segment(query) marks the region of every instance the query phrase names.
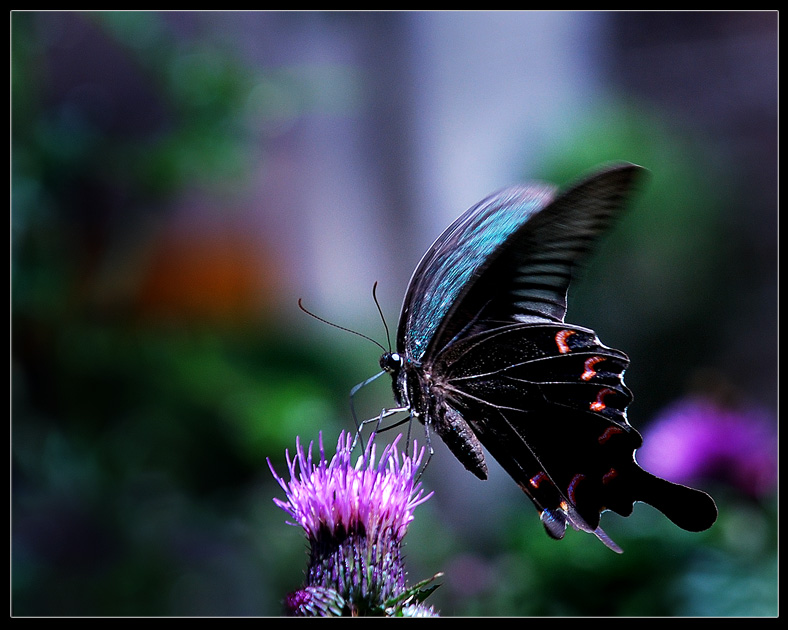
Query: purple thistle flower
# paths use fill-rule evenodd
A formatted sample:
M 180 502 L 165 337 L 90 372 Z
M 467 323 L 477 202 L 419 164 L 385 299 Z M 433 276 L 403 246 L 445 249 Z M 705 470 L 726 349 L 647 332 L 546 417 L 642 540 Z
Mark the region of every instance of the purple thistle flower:
M 302 527 L 310 544 L 309 564 L 304 588 L 288 596 L 284 604 L 289 614 L 300 616 L 361 615 L 377 614 L 389 615 L 435 614 L 420 603 L 432 589 L 421 590 L 425 583 L 407 587 L 401 552 L 401 545 L 417 506 L 428 500 L 432 493 L 425 495 L 415 478 L 424 454 L 424 449 L 418 450 L 415 443 L 413 455 L 401 454 L 396 446 L 401 436 L 384 449 L 376 464 L 376 448 L 373 435 L 364 451 L 353 466 L 351 452 L 354 445 L 353 435 L 342 432 L 339 438 L 335 455 L 327 462 L 321 435 L 319 441 L 320 461 L 312 462 L 312 442 L 306 451 L 297 437 L 295 457 L 285 452 L 291 481 L 278 476 L 269 460 L 271 471 L 285 492 L 286 500 L 274 499 L 274 503 L 291 517 L 289 524 Z
M 762 409 L 725 407 L 709 397 L 695 396 L 680 400 L 664 410 L 647 429 L 643 447 L 638 450 L 638 462 L 653 473 L 679 483 L 687 483 L 702 478 L 719 480 L 737 487 L 750 496 L 761 497 L 771 493 L 777 483 L 777 437 L 774 423 L 769 414 Z

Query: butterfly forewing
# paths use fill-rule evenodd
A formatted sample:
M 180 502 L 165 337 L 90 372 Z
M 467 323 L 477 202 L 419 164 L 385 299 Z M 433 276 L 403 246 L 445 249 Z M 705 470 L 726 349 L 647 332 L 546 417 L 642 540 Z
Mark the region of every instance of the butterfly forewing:
M 398 349 L 409 351 L 413 330 L 428 329 L 433 333 L 425 347 L 425 338 L 419 341 L 420 354 L 413 359 L 430 361 L 429 353 L 437 353 L 460 332 L 475 321 L 563 321 L 566 311 L 566 295 L 574 269 L 588 254 L 595 242 L 622 208 L 622 200 L 632 189 L 642 169 L 630 164 L 606 167 L 558 196 L 544 186 L 523 186 L 507 189 L 468 211 L 450 230 L 450 237 L 437 239 L 419 265 L 406 295 L 402 311 L 410 316 L 401 320 L 398 338 L 404 342 Z M 416 314 L 425 296 L 429 296 L 426 302 L 440 304 L 442 317 L 425 325 Z M 463 283 L 444 282 L 447 277 L 453 280 L 461 278 Z
M 416 268 L 411 279 L 400 317 L 397 341 L 398 351 L 415 361 L 421 360 L 439 328 L 447 324 L 449 311 L 459 303 L 461 297 L 476 280 L 510 237 L 553 199 L 554 189 L 544 186 L 512 187 L 486 199 L 462 215 L 433 243 Z

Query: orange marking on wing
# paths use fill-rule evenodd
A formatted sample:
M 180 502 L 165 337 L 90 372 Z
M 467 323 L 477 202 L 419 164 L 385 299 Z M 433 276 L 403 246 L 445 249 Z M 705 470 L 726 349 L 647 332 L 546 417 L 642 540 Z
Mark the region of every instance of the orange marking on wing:
M 604 388 L 599 393 L 595 402 L 591 403 L 590 408 L 593 411 L 602 412 L 606 407 L 606 406 L 602 399 L 609 394 L 615 393 L 615 390 Z
M 530 485 L 534 487 L 534 488 L 538 488 L 540 483 L 544 481 L 549 477 L 543 472 L 539 472 L 533 477 L 529 481 Z
M 559 351 L 562 355 L 571 351 L 571 350 L 566 341 L 569 336 L 575 334 L 575 331 L 566 329 L 561 331 L 556 334 L 555 339 Z
M 576 505 L 575 493 L 576 489 L 578 483 L 584 479 L 585 479 L 585 475 L 581 474 L 576 474 L 572 479 L 569 484 L 567 488 L 567 495 L 571 502 Z
M 587 381 L 594 377 L 597 373 L 592 367 L 605 359 L 602 357 L 595 356 L 590 358 L 585 361 L 584 366 L 584 371 L 582 375 L 581 374 L 581 379 Z
M 609 440 L 613 435 L 625 432 L 620 427 L 612 426 L 607 428 L 601 436 L 599 436 L 598 441 L 601 444 L 603 444 Z
M 618 476 L 618 472 L 613 468 L 611 468 L 602 478 L 602 482 L 603 484 L 607 484 Z

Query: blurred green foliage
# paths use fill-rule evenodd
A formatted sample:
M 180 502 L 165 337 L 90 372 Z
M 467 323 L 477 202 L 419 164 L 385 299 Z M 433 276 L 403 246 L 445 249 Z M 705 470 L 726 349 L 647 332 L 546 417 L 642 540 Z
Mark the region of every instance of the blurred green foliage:
M 155 236 L 159 219 L 184 190 L 196 185 L 212 196 L 229 195 L 246 181 L 256 147 L 245 115 L 251 93 L 273 83 L 256 75 L 229 55 L 173 36 L 160 13 L 80 13 L 77 25 L 122 53 L 123 72 L 140 74 L 151 93 L 138 98 L 157 115 L 119 121 L 72 93 L 52 94 L 51 43 L 38 13 L 13 13 L 12 396 L 13 485 L 12 613 L 18 615 L 277 614 L 284 589 L 275 579 L 280 559 L 289 568 L 301 565 L 301 549 L 271 502 L 275 487 L 265 462 L 266 455 L 281 458 L 296 434 L 315 435 L 345 415 L 347 383 L 305 339 L 285 338 L 265 322 L 185 315 L 161 318 L 138 301 L 137 279 L 122 276 L 127 251 Z M 155 226 L 137 239 L 140 223 Z M 280 537 L 296 544 L 276 545 Z
M 625 549 L 624 555 L 614 556 L 600 544 L 589 544 L 588 535 L 571 532 L 559 544 L 544 540 L 527 513 L 519 517 L 520 525 L 507 530 L 501 549 L 507 550 L 483 561 L 490 565 L 493 577 L 483 592 L 463 599 L 461 605 L 466 614 L 494 616 L 505 610 L 507 615 L 528 616 L 772 616 L 777 614 L 775 556 L 777 531 L 774 505 L 754 506 L 736 499 L 720 501 L 725 491 L 714 493 L 722 509 L 720 520 L 708 533 L 692 534 L 679 530 L 655 510 L 640 504 L 627 520 L 607 514 L 603 521 L 604 530 Z M 751 523 L 732 533 L 732 521 L 736 512 L 752 514 L 756 524 L 766 528 L 754 532 Z M 726 538 L 725 531 L 749 542 Z

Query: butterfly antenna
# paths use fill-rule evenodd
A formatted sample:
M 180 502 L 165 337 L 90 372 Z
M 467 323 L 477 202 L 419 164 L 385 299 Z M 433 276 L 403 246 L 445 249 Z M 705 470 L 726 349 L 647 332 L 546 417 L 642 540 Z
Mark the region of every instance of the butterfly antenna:
M 388 348 L 389 354 L 391 351 L 391 342 L 389 329 L 384 315 L 381 307 L 377 298 L 376 293 L 378 282 L 376 281 L 373 285 L 373 299 L 379 313 L 386 332 L 386 336 L 389 350 Z
M 339 325 L 329 321 L 311 312 L 303 306 L 301 298 L 299 298 L 298 305 L 301 310 L 312 317 L 326 324 L 336 328 L 356 335 L 372 342 L 386 353 L 386 348 L 381 345 L 380 343 L 369 337 L 359 332 Z

